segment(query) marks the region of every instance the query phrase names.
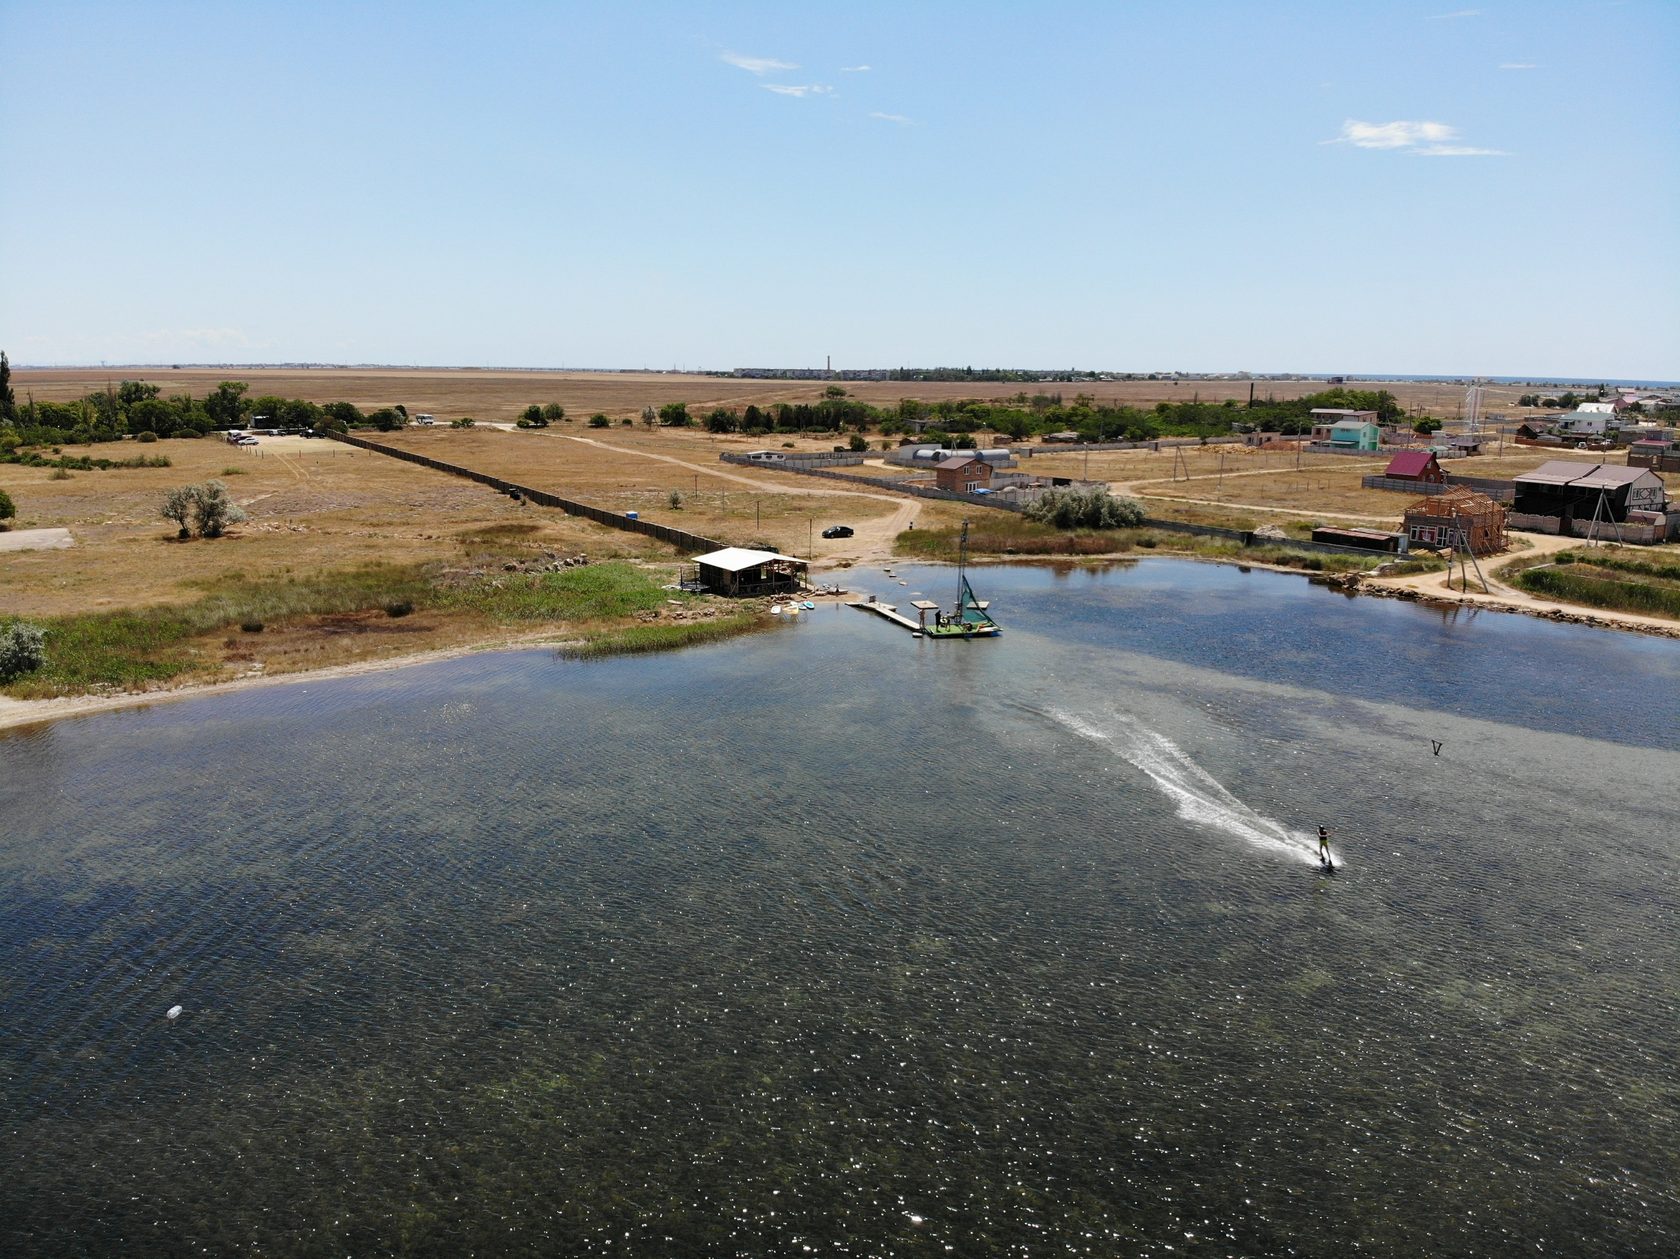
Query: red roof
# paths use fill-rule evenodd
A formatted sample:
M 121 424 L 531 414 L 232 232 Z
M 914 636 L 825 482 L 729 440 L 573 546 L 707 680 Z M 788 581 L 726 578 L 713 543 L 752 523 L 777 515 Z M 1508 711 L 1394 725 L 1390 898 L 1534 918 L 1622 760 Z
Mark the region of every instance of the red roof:
M 1407 451 L 1395 455 L 1383 474 L 1390 477 L 1417 477 L 1423 474 L 1435 461 L 1434 453 L 1427 451 Z

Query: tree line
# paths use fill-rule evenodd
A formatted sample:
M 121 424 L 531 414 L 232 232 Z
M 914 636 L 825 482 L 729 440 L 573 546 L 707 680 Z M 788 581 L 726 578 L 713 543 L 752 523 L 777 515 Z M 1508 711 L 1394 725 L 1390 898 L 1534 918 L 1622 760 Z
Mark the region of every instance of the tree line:
M 743 410 L 719 407 L 697 416 L 685 402 L 644 409 L 643 424 L 670 427 L 699 426 L 718 434 L 878 432 L 884 436 L 916 434 L 933 442 L 948 439 L 956 446 L 969 434 L 986 431 L 1019 441 L 1056 433 L 1071 432 L 1081 441 L 1150 440 L 1165 437 L 1224 435 L 1234 431 L 1271 431 L 1289 435 L 1310 432 L 1315 407 L 1373 411 L 1381 424 L 1398 422 L 1405 415 L 1393 393 L 1337 387 L 1291 400 L 1258 399 L 1246 405 L 1233 400 L 1216 403 L 1162 401 L 1150 409 L 1101 402 L 1081 392 L 1068 404 L 1060 393 L 1027 395 L 1023 392 L 1006 401 L 905 399 L 882 408 L 845 396 L 844 389 L 829 385 L 823 398 L 813 403 L 780 403 L 763 408 L 751 404 Z

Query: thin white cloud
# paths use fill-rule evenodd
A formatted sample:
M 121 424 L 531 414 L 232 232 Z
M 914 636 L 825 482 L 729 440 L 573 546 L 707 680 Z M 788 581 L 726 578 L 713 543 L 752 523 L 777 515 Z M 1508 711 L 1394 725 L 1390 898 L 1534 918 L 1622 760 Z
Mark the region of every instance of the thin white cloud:
M 778 94 L 799 98 L 810 96 L 830 95 L 834 93 L 833 86 L 820 84 L 802 85 L 760 84 L 764 89 Z
M 1453 145 L 1429 145 L 1412 150 L 1416 155 L 1432 157 L 1507 156 L 1508 152 L 1495 149 Z
M 868 72 L 873 68 L 869 65 L 863 64 L 861 65 L 840 67 L 840 73 L 861 73 Z
M 1426 20 L 1454 20 L 1482 16 L 1482 11 L 1478 9 L 1466 9 L 1439 14 L 1431 15 Z
M 1521 71 L 1534 70 L 1539 68 L 1538 64 L 1530 63 L 1521 63 L 1509 62 L 1500 64 L 1498 69 L 1502 71 Z
M 1404 152 L 1414 155 L 1452 157 L 1475 156 L 1504 156 L 1504 151 L 1454 143 L 1460 139 L 1458 129 L 1448 124 L 1430 121 L 1401 121 L 1374 123 L 1350 119 L 1344 121 L 1339 136 L 1320 144 L 1349 144 L 1360 148 Z
M 731 65 L 757 75 L 761 75 L 770 71 L 785 71 L 799 68 L 797 64 L 769 58 L 751 57 L 729 51 L 720 54 L 720 59 Z
M 903 126 L 912 124 L 912 120 L 904 115 L 873 111 L 867 116 L 871 118 Z

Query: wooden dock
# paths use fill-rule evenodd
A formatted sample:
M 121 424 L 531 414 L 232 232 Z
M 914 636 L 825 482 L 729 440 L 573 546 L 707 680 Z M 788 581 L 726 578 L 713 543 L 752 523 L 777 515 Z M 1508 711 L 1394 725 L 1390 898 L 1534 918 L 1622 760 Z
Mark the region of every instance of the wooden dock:
M 871 601 L 849 601 L 848 606 L 876 613 L 891 622 L 918 634 L 923 633 L 921 625 L 899 613 L 894 605 Z

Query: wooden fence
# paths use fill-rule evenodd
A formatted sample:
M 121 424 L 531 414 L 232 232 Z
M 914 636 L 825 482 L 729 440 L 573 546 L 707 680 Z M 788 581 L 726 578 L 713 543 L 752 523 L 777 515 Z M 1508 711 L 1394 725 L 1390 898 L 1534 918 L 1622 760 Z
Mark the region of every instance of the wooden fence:
M 579 516 L 612 528 L 653 537 L 685 551 L 698 554 L 722 549 L 729 544 L 683 530 L 600 508 L 413 452 L 380 444 L 364 438 L 346 434 L 334 434 L 337 440 L 374 452 L 468 479 L 505 493 L 516 492 L 527 500 L 540 505 L 559 509 L 569 515 Z

